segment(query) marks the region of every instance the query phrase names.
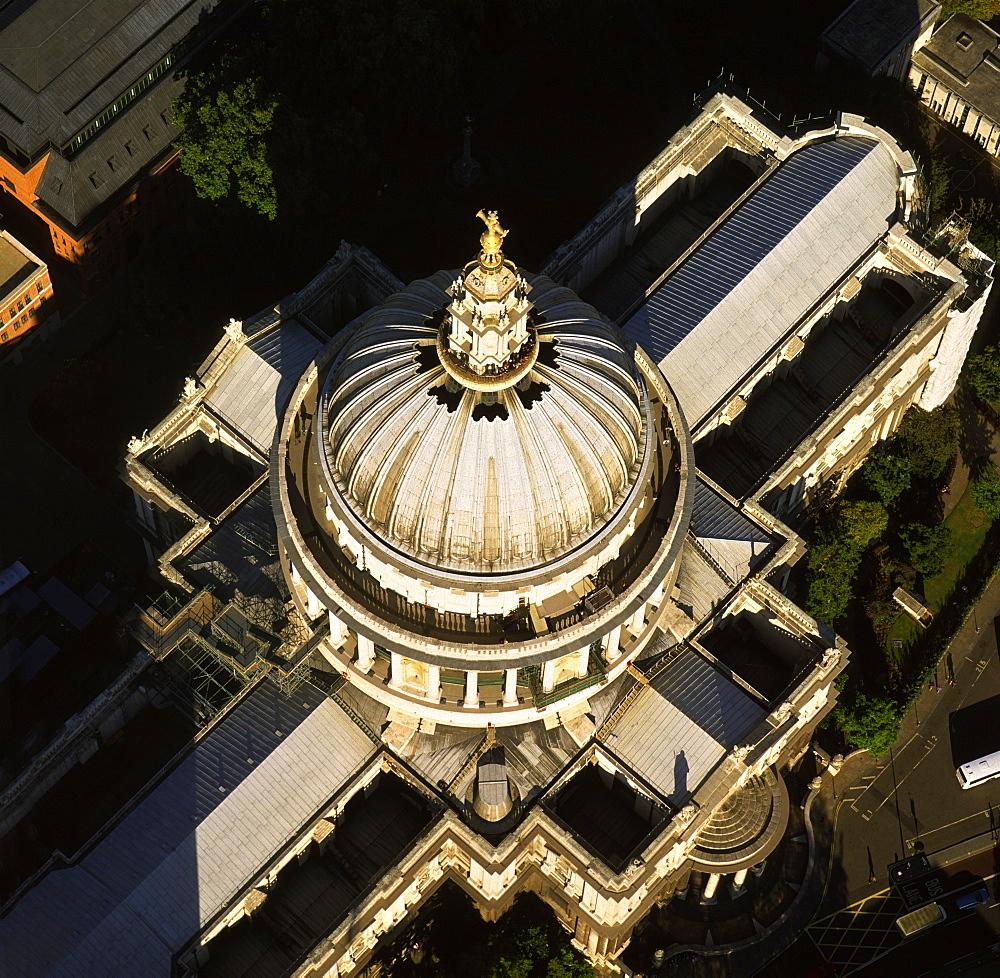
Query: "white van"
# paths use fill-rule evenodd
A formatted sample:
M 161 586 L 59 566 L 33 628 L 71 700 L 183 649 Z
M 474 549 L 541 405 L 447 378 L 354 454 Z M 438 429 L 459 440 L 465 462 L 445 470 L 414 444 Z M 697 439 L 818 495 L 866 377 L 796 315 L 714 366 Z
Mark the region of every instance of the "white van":
M 964 789 L 968 789 L 1000 776 L 1000 751 L 996 751 L 959 766 L 955 772 L 960 785 Z

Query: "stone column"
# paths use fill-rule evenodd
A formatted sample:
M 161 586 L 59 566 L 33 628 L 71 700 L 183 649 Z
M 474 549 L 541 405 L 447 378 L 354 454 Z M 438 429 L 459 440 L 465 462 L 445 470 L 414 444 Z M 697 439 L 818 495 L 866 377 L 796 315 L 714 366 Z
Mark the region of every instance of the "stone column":
M 643 604 L 635 613 L 629 621 L 627 627 L 632 634 L 637 635 L 641 632 L 644 623 L 645 613 L 645 604 Z
M 426 698 L 433 702 L 439 702 L 441 697 L 440 671 L 440 667 L 435 665 L 427 665 L 427 683 Z
M 548 660 L 542 664 L 542 685 L 543 691 L 547 693 L 553 690 L 555 683 L 555 672 L 556 660 Z
M 715 895 L 721 876 L 713 873 L 709 875 L 708 881 L 705 885 L 702 896 L 702 902 L 706 904 L 710 904 L 715 902 Z
M 503 700 L 503 706 L 515 706 L 519 703 L 516 687 L 518 670 L 515 668 L 505 670 Z
M 479 704 L 478 675 L 477 671 L 470 670 L 466 672 L 465 697 L 464 706 L 468 708 L 478 708 Z
M 350 634 L 348 626 L 337 617 L 332 611 L 328 611 L 329 631 L 330 629 L 329 641 L 334 648 L 342 648 L 346 642 Z
M 373 640 L 358 633 L 357 639 L 358 647 L 358 654 L 357 665 L 360 670 L 365 673 L 370 672 L 374 664 L 375 658 L 375 650 Z
M 307 613 L 311 621 L 319 615 L 320 609 L 319 601 L 311 589 L 307 587 L 306 589 L 307 607 Z
M 745 892 L 745 881 L 748 873 L 748 869 L 742 869 L 735 874 L 730 884 L 730 893 L 733 898 L 738 897 Z
M 390 652 L 390 681 L 389 685 L 394 688 L 401 688 L 403 680 L 402 656 L 396 652 Z
M 655 607 L 659 606 L 662 600 L 664 587 L 662 580 L 648 600 L 650 604 Z
M 586 647 L 578 653 L 576 672 L 578 678 L 583 678 L 587 675 L 589 668 L 589 647 Z
M 603 652 L 605 660 L 610 663 L 617 659 L 619 655 L 619 651 L 621 631 L 621 625 L 619 624 L 603 639 Z

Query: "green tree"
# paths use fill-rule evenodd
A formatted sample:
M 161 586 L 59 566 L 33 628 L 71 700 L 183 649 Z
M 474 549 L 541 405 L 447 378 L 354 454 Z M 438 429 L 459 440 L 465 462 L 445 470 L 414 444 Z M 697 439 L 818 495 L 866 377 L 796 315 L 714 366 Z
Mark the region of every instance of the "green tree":
M 918 407 L 911 408 L 904 417 L 897 434 L 899 444 L 911 461 L 912 473 L 916 478 L 937 479 L 945 470 L 958 448 L 958 415 L 954 408 L 944 406 L 928 412 Z
M 994 344 L 986 347 L 982 353 L 970 358 L 968 365 L 968 372 L 969 382 L 975 393 L 981 400 L 994 404 L 1000 404 L 1000 351 Z
M 835 511 L 834 520 L 834 534 L 837 540 L 843 542 L 846 546 L 862 550 L 884 533 L 888 524 L 888 514 L 882 503 L 862 500 L 842 502 Z
M 931 158 L 929 172 L 927 176 L 928 186 L 929 203 L 932 220 L 938 220 L 943 214 L 951 186 L 950 168 L 946 160 L 940 156 L 935 154 Z
M 925 576 L 932 576 L 942 570 L 945 559 L 953 552 L 953 543 L 950 530 L 945 524 L 929 525 L 918 523 L 910 523 L 900 527 L 899 534 L 914 567 Z
M 912 462 L 908 457 L 896 454 L 883 446 L 877 446 L 869 455 L 862 469 L 862 475 L 865 482 L 879 497 L 885 506 L 890 506 L 911 486 Z
M 804 607 L 813 617 L 831 624 L 843 616 L 853 595 L 853 584 L 862 554 L 853 548 L 845 548 L 841 542 L 816 545 L 809 549 L 807 560 L 808 589 Z
M 361 185 L 369 188 L 383 177 L 377 162 L 447 123 L 455 125 L 470 105 L 463 77 L 478 52 L 477 26 L 483 14 L 482 0 L 386 0 L 376 5 L 367 0 L 260 0 L 243 19 L 238 40 L 223 40 L 204 60 L 205 67 L 190 74 L 184 93 L 175 102 L 175 120 L 186 127 L 179 139 L 182 172 L 191 177 L 198 195 L 214 200 L 230 196 L 269 218 L 284 212 L 313 216 L 342 207 Z
M 986 21 L 990 20 L 1000 14 L 1000 0 L 942 0 L 942 16 L 946 17 L 958 13 L 965 14 L 971 18 Z
M 982 510 L 992 521 L 1000 518 L 1000 473 L 991 461 L 987 460 L 976 467 L 973 478 L 973 498 L 977 507 Z
M 820 542 L 810 549 L 807 560 L 808 590 L 805 605 L 811 615 L 830 624 L 845 614 L 853 593 L 855 577 L 863 555 L 868 546 L 885 532 L 888 524 L 888 515 L 881 503 L 869 501 L 847 501 L 839 504 L 832 513 L 827 526 L 822 532 Z
M 179 170 L 193 180 L 198 195 L 213 200 L 225 199 L 233 192 L 240 202 L 272 220 L 277 214 L 277 201 L 266 138 L 271 131 L 278 100 L 272 95 L 266 94 L 259 78 L 247 77 L 226 88 L 220 86 L 218 77 L 231 75 L 232 64 L 227 62 L 217 71 L 193 76 L 189 79 L 185 95 L 174 102 L 174 122 L 186 128 L 176 142 L 180 151 Z
M 876 758 L 885 754 L 898 738 L 901 718 L 898 706 L 891 699 L 858 694 L 853 705 L 849 707 L 840 705 L 835 709 L 835 717 L 848 742 L 856 748 L 866 750 Z

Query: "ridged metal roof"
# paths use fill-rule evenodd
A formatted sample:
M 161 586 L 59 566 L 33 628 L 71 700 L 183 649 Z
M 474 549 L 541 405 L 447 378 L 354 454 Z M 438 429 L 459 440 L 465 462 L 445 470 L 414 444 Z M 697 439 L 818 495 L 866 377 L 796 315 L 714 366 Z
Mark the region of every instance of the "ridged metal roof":
M 887 230 L 895 216 L 899 178 L 897 164 L 889 148 L 874 138 L 845 136 L 809 145 L 792 155 L 656 289 L 623 326 L 623 331 L 659 362 L 692 425 L 696 425 L 786 337 L 802 316 L 836 283 Z
M 0 922 L 0 957 L 3 975 L 18 978 L 40 976 L 171 975 L 171 958 L 260 868 L 374 752 L 373 744 L 334 702 L 306 684 L 289 699 L 268 683 L 258 686 L 78 864 L 46 875 Z
M 646 439 L 642 390 L 634 361 L 617 332 L 574 294 L 543 277 L 529 277 L 531 300 L 543 321 L 538 330 L 539 358 L 529 375 L 529 390 L 499 390 L 495 409 L 480 404 L 481 396 L 468 388 L 451 395 L 446 389 L 447 375 L 433 348 L 435 329 L 427 320 L 450 301 L 445 291 L 458 273 L 442 272 L 388 299 L 349 342 L 329 381 L 329 430 L 333 473 L 343 497 L 365 523 L 394 547 L 436 566 L 471 572 L 493 572 L 537 566 L 578 545 L 597 531 L 624 501 L 641 463 Z

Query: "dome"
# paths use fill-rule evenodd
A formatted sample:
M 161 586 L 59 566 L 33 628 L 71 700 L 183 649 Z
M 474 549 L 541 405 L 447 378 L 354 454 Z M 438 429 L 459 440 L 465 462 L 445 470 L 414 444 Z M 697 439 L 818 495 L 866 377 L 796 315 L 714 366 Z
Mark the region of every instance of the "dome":
M 506 382 L 497 383 L 488 362 L 479 388 L 461 383 L 462 364 L 448 360 L 440 345 L 446 311 L 465 299 L 463 272 L 441 272 L 389 298 L 352 336 L 331 370 L 321 409 L 327 421 L 329 467 L 338 492 L 366 527 L 393 548 L 437 568 L 472 573 L 500 573 L 535 568 L 579 546 L 596 534 L 624 503 L 636 479 L 646 448 L 646 390 L 621 334 L 574 294 L 545 277 L 509 273 L 496 266 L 519 289 L 508 305 L 521 336 L 500 354 L 516 365 Z M 467 317 L 469 335 L 482 325 L 483 317 L 476 311 Z M 514 330 L 500 311 L 504 342 Z

